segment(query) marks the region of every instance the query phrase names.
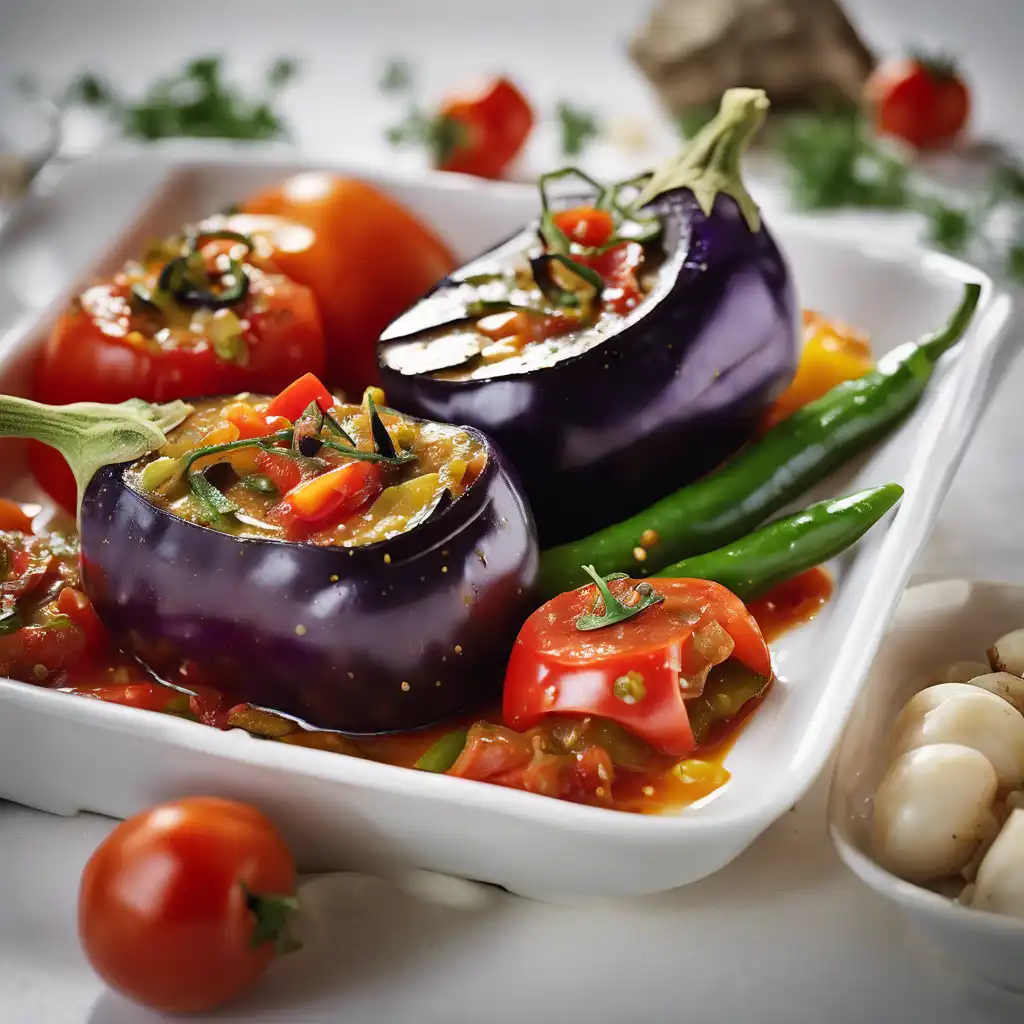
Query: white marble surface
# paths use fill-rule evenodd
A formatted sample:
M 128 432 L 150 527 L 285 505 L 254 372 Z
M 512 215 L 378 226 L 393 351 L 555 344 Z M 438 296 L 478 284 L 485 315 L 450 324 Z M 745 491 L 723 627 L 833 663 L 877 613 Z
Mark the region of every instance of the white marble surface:
M 489 891 L 482 907 L 458 910 L 431 906 L 370 881 L 344 877 L 316 881 L 308 894 L 314 918 L 307 951 L 277 966 L 258 993 L 215 1019 L 243 1021 L 402 1021 L 433 1022 L 547 1020 L 583 1021 L 820 1022 L 998 1022 L 1022 1019 L 1024 1001 L 982 986 L 934 957 L 892 912 L 841 868 L 824 834 L 824 782 L 734 864 L 714 877 L 676 893 L 635 901 L 552 908 Z M 0 73 L 42 69 L 56 81 L 85 66 L 111 69 L 136 82 L 194 52 L 231 49 L 241 74 L 255 73 L 270 56 L 289 51 L 303 58 L 306 74 L 287 99 L 298 143 L 308 151 L 392 160 L 379 137 L 389 112 L 369 86 L 387 53 L 418 55 L 428 88 L 488 67 L 515 72 L 544 104 L 566 95 L 616 114 L 639 111 L 655 126 L 656 114 L 645 87 L 621 60 L 622 42 L 645 5 L 625 2 L 558 6 L 520 0 L 514 20 L 507 5 L 463 0 L 379 0 L 367 5 L 292 0 L 282 11 L 265 3 L 224 0 L 214 7 L 183 2 L 164 8 L 122 0 L 73 5 L 59 0 L 0 0 Z M 112 822 L 85 816 L 66 820 L 0 804 L 0 1020 L 7 1024 L 126 1024 L 155 1019 L 105 992 L 77 949 L 74 902 L 80 868 Z M 1024 581 L 1018 510 L 1024 502 L 1018 388 L 1024 388 L 1024 362 L 1009 370 L 960 472 L 919 570 L 923 574 Z M 874 42 L 892 47 L 911 41 L 960 53 L 976 84 L 980 127 L 1024 146 L 1024 123 L 1018 116 L 1024 12 L 1021 1 L 857 0 L 849 4 Z M 843 217 L 836 231 L 871 231 L 875 222 Z M 540 136 L 530 159 L 544 164 L 552 140 Z M 623 158 L 600 150 L 592 156 L 598 170 Z

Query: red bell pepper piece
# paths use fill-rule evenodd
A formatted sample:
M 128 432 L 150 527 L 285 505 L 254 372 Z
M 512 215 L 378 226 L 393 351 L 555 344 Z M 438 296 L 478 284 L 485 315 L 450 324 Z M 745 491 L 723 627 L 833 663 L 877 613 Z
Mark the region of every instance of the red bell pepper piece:
M 325 413 L 335 405 L 335 399 L 318 377 L 311 373 L 307 373 L 280 392 L 269 404 L 264 412 L 264 416 L 281 416 L 294 422 L 312 402 L 316 402 Z
M 6 498 L 0 498 L 0 531 L 15 531 L 29 534 L 33 533 L 32 519 L 27 515 L 19 504 Z
M 301 483 L 287 493 L 280 507 L 282 521 L 297 520 L 322 526 L 343 521 L 377 497 L 383 488 L 383 475 L 379 465 L 365 462 L 350 462 Z
M 561 211 L 555 214 L 553 219 L 555 224 L 572 242 L 589 247 L 599 247 L 605 244 L 611 239 L 614 232 L 614 221 L 609 212 L 592 207 L 581 206 Z

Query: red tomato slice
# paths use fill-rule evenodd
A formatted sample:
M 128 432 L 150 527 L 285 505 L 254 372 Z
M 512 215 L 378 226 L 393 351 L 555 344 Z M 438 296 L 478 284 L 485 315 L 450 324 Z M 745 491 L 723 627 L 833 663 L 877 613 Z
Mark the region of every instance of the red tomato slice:
M 520 731 L 535 726 L 549 713 L 595 715 L 618 723 L 659 752 L 681 758 L 696 746 L 685 706 L 685 697 L 699 695 L 709 668 L 733 656 L 758 675 L 771 676 L 770 654 L 759 629 L 740 599 L 717 583 L 701 580 L 657 578 L 647 581 L 665 600 L 617 624 L 590 631 L 578 630 L 575 620 L 593 609 L 599 593 L 593 584 L 558 596 L 533 613 L 521 629 L 508 664 L 504 686 L 503 715 L 507 723 Z M 609 583 L 612 593 L 621 600 L 637 583 L 624 579 Z

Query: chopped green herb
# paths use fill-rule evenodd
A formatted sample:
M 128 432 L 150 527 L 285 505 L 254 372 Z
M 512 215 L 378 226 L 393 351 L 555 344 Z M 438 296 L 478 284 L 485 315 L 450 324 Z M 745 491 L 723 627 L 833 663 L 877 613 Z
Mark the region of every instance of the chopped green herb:
M 245 475 L 241 479 L 242 485 L 253 492 L 268 495 L 277 495 L 279 492 L 277 486 L 270 477 L 264 474 L 255 473 Z
M 468 733 L 464 728 L 447 733 L 438 739 L 415 763 L 417 769 L 437 773 L 445 773 L 453 766 L 464 749 Z
M 562 101 L 556 106 L 556 114 L 561 130 L 561 152 L 567 157 L 577 157 L 600 133 L 600 127 L 596 116 L 591 112 Z
M 1005 246 L 990 237 L 991 218 L 996 211 L 1007 209 L 1020 220 L 1024 215 L 1024 168 L 1008 162 L 995 168 L 988 186 L 973 202 L 967 204 L 949 201 L 916 186 L 908 166 L 891 154 L 871 134 L 868 127 L 854 110 L 794 116 L 780 127 L 776 147 L 788 166 L 794 198 L 798 205 L 810 211 L 848 207 L 918 211 L 925 219 L 926 238 L 933 244 L 952 253 L 966 253 L 976 244 L 1001 259 L 1004 272 L 1010 277 L 1024 282 L 1024 257 L 1021 244 Z
M 778 150 L 788 164 L 795 200 L 803 209 L 818 210 L 850 206 L 897 209 L 906 207 L 911 199 L 906 166 L 883 150 L 870 135 L 866 126 L 855 112 L 844 112 L 792 117 L 781 127 L 777 141 Z
M 392 146 L 421 146 L 427 150 L 434 166 L 443 166 L 455 150 L 465 143 L 466 126 L 458 120 L 441 115 L 429 116 L 415 105 L 410 107 L 402 121 L 386 129 L 385 137 Z
M 648 608 L 664 601 L 664 596 L 656 591 L 651 583 L 646 582 L 638 583 L 632 590 L 639 599 L 629 606 L 616 597 L 608 586 L 608 581 L 625 578 L 625 574 L 615 573 L 605 577 L 599 576 L 593 566 L 582 566 L 583 571 L 589 575 L 597 586 L 603 606 L 600 612 L 596 610 L 578 617 L 575 624 L 577 629 L 583 631 L 591 631 L 628 620 Z
M 0 612 L 0 636 L 8 635 L 17 631 L 24 625 L 23 620 L 14 608 L 12 608 L 6 611 Z
M 1006 262 L 1008 274 L 1015 280 L 1024 282 L 1024 243 L 1019 243 L 1010 247 L 1007 256 Z
M 927 224 L 927 237 L 930 242 L 951 253 L 961 253 L 965 251 L 976 230 L 973 218 L 976 211 L 963 207 L 950 205 L 936 197 L 932 196 L 920 200 L 917 204 L 918 210 L 925 216 Z
M 385 93 L 406 93 L 411 92 L 414 79 L 413 70 L 411 64 L 403 58 L 392 58 L 386 64 L 379 81 L 379 89 Z
M 248 140 L 271 140 L 287 137 L 287 125 L 272 105 L 278 94 L 298 73 L 298 63 L 290 58 L 277 58 L 267 71 L 262 98 L 248 98 L 240 88 L 224 81 L 222 57 L 208 56 L 191 60 L 179 73 L 160 78 L 151 84 L 137 100 L 122 95 L 106 80 L 92 73 L 83 74 L 64 91 L 64 104 L 86 106 L 106 112 L 118 125 L 124 135 L 148 141 L 174 137 L 200 137 Z

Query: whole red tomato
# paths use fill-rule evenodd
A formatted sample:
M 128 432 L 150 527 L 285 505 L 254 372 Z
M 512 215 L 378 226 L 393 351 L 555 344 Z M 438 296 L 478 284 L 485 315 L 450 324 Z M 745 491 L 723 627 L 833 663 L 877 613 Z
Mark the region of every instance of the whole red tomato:
M 56 323 L 36 368 L 35 398 L 54 405 L 80 401 L 119 402 L 135 397 L 154 402 L 234 393 L 245 390 L 275 393 L 305 372 L 322 373 L 324 366 L 324 336 L 316 301 L 310 290 L 281 273 L 266 257 L 266 250 L 243 252 L 244 244 L 212 236 L 198 254 L 214 277 L 229 255 L 238 258 L 247 278 L 245 292 L 237 301 L 217 309 L 190 298 L 187 305 L 166 294 L 154 304 L 141 301 L 139 295 L 155 295 L 163 270 L 189 244 L 181 239 L 168 240 L 141 266 L 132 263 L 111 279 L 86 288 Z M 63 508 L 75 509 L 77 489 L 62 456 L 53 449 L 34 443 L 30 448 L 31 465 L 40 484 Z
M 870 77 L 865 88 L 865 100 L 872 113 L 877 131 L 881 134 L 898 137 L 918 149 L 941 148 L 952 144 L 965 127 L 970 111 L 970 92 L 952 63 L 911 58 L 881 65 Z
M 297 905 L 294 898 L 296 879 L 293 859 L 281 836 L 263 815 L 249 806 L 213 797 L 193 797 L 161 804 L 119 825 L 94 852 L 83 873 L 79 901 L 79 937 L 90 963 L 107 984 L 136 1002 L 163 1012 L 201 1012 L 223 1003 L 250 987 L 264 972 L 276 953 L 288 951 L 287 919 Z
M 365 387 L 377 381 L 376 339 L 388 324 L 456 266 L 453 254 L 429 228 L 390 196 L 362 181 L 319 172 L 305 172 L 247 200 L 241 207 L 246 214 L 268 215 L 292 221 L 311 230 L 307 244 L 282 244 L 274 248 L 273 260 L 287 276 L 311 289 L 316 297 L 327 338 L 327 385 L 343 388 L 349 398 L 357 401 Z M 247 229 L 259 231 L 259 218 L 250 218 Z
M 440 106 L 438 117 L 446 129 L 441 136 L 445 143 L 435 155 L 435 163 L 439 169 L 489 178 L 499 178 L 519 153 L 532 130 L 533 114 L 529 103 L 515 85 L 505 78 L 498 78 L 489 82 L 475 94 L 453 96 Z

